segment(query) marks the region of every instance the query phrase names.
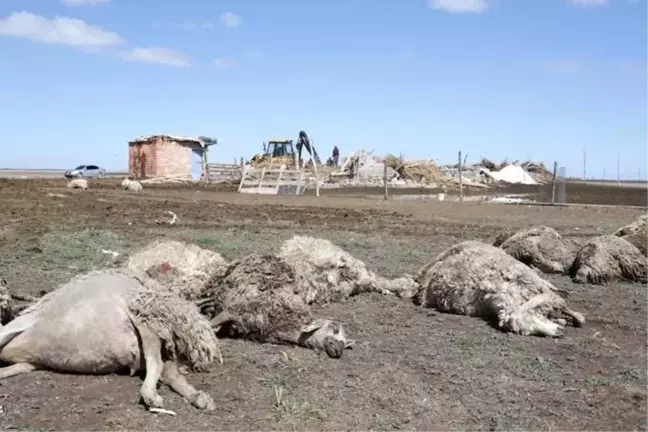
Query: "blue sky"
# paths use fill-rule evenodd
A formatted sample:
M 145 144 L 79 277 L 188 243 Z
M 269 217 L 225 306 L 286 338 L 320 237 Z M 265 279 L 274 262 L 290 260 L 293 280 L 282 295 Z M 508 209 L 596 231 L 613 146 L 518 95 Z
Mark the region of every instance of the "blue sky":
M 294 138 L 302 128 L 312 136 L 320 153 L 327 156 L 336 143 L 344 156 L 359 148 L 405 155 L 406 159 L 435 158 L 441 163 L 454 162 L 459 149 L 473 162 L 483 156 L 495 160 L 532 158 L 550 165 L 557 159 L 573 176 L 582 174 L 582 151 L 587 150 L 587 176 L 616 178 L 617 152 L 621 155 L 621 177 L 645 179 L 648 170 L 647 45 L 647 0 L 317 0 L 230 0 L 226 1 L 120 0 L 1 0 L 0 9 L 0 114 L 3 140 L 0 167 L 66 168 L 81 163 L 97 163 L 113 170 L 127 167 L 127 141 L 136 136 L 154 133 L 215 136 L 220 143 L 211 153 L 211 159 L 226 162 L 261 151 L 262 141 L 275 137 Z

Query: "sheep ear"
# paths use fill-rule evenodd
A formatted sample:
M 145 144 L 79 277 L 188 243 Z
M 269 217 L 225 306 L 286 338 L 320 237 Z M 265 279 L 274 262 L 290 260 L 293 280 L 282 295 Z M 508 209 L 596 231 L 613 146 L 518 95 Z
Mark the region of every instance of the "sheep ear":
M 318 319 L 303 327 L 302 326 L 301 333 L 310 333 L 314 331 L 315 331 L 323 326 L 325 322 L 323 319 Z

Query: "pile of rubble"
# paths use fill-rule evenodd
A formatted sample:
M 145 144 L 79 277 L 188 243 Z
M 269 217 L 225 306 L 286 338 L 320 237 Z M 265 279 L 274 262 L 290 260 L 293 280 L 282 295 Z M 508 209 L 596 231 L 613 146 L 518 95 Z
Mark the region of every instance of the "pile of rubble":
M 364 150 L 360 150 L 347 158 L 339 170 L 330 174 L 327 182 L 347 186 L 379 186 L 383 185 L 384 169 L 384 161 L 387 161 L 387 180 L 394 185 L 409 185 L 417 187 L 424 187 L 453 189 L 459 186 L 459 172 L 458 165 L 439 166 L 433 160 L 407 161 L 389 154 L 386 159 L 379 158 Z M 466 186 L 483 187 L 495 187 L 507 184 L 520 184 L 533 185 L 551 183 L 552 175 L 546 168 L 543 163 L 535 163 L 530 161 L 496 164 L 486 159 L 482 159 L 479 163 L 462 166 L 461 182 Z

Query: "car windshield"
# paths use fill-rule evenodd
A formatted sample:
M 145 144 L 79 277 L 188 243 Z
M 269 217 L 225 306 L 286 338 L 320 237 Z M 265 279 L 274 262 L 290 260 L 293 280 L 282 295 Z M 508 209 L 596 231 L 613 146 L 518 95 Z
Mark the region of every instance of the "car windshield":
M 76 170 L 81 170 L 85 168 L 85 165 L 82 165 L 78 166 L 75 168 L 73 169 Z

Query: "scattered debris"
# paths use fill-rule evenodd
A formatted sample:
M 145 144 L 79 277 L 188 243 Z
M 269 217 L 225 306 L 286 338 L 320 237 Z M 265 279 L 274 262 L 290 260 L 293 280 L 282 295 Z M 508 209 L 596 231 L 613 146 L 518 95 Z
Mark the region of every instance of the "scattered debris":
M 67 198 L 67 196 L 63 194 L 53 193 L 48 193 L 47 195 L 48 197 L 57 198 Z
M 181 175 L 165 176 L 149 178 L 141 180 L 139 180 L 139 184 L 153 184 L 176 183 L 193 183 L 196 181 L 189 175 L 185 175 L 183 174 Z
M 102 249 L 101 251 L 103 254 L 110 255 L 114 258 L 118 257 L 119 255 L 119 253 L 114 251 Z
M 161 408 L 157 408 L 151 407 L 147 410 L 150 412 L 156 413 L 167 414 L 172 416 L 176 416 L 176 412 L 169 410 Z
M 176 214 L 170 211 L 166 211 L 165 214 L 167 214 L 171 216 L 171 219 L 167 220 L 168 221 L 158 220 L 156 218 L 156 224 L 161 224 L 174 225 L 177 221 L 178 219 Z

